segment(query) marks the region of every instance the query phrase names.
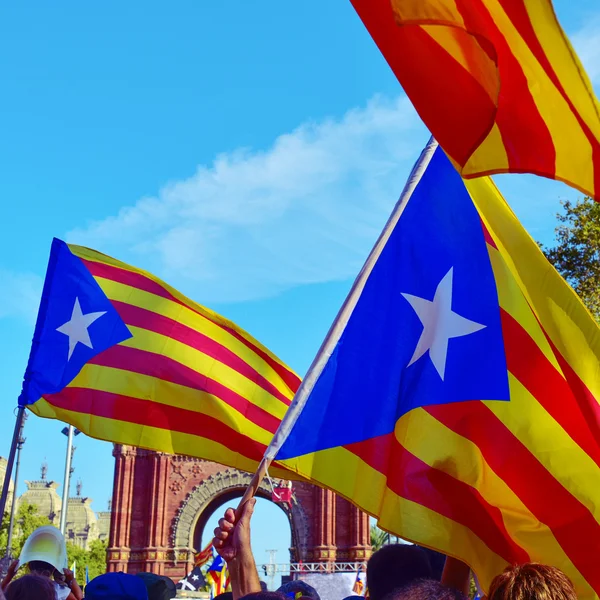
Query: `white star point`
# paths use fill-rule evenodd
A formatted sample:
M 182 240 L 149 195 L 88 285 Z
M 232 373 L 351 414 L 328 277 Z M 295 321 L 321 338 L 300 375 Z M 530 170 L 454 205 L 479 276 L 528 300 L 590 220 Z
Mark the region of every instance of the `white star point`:
M 411 366 L 428 351 L 432 362 L 441 379 L 444 380 L 449 339 L 467 336 L 485 328 L 486 326 L 467 319 L 452 311 L 452 290 L 453 268 L 451 268 L 438 285 L 432 301 L 414 295 L 402 293 L 402 295 L 409 303 L 417 315 L 423 326 L 423 330 L 411 359 L 407 366 Z
M 69 341 L 68 361 L 70 359 L 78 343 L 81 343 L 90 348 L 94 348 L 93 347 L 88 330 L 89 326 L 106 313 L 105 311 L 83 314 L 80 305 L 78 297 L 76 297 L 71 317 L 71 319 L 55 330 L 67 336 Z

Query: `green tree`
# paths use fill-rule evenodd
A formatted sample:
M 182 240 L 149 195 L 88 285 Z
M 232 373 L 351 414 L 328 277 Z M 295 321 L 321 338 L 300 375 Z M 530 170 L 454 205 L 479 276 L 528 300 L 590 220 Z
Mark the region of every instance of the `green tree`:
M 374 551 L 379 549 L 386 544 L 389 538 L 389 534 L 384 531 L 380 529 L 375 525 L 371 525 L 370 532 L 371 545 Z
M 106 542 L 99 540 L 95 540 L 90 545 L 90 549 L 87 551 L 71 543 L 67 543 L 67 552 L 69 569 L 75 561 L 77 570 L 76 574 L 78 582 L 81 584 L 85 583 L 85 568 L 88 567 L 90 580 L 106 572 L 106 558 L 107 546 Z
M 47 517 L 40 515 L 37 506 L 24 502 L 20 502 L 15 517 L 12 544 L 12 555 L 18 557 L 26 540 L 33 531 L 39 527 L 51 524 Z M 5 549 L 7 545 L 10 514 L 6 512 L 2 520 L 0 527 L 0 549 Z
M 579 295 L 595 318 L 600 322 L 600 205 L 589 197 L 577 202 L 563 201 L 563 213 L 556 214 L 559 224 L 555 230 L 556 238 L 556 245 L 552 248 L 542 248 L 546 256 L 549 260 Z

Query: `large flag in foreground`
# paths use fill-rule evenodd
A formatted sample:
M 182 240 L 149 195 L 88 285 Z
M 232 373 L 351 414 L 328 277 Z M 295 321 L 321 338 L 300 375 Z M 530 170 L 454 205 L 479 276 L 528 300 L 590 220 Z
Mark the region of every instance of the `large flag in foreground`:
M 592 598 L 600 589 L 600 504 L 597 497 L 600 486 L 600 367 L 600 329 L 570 287 L 559 276 L 518 221 L 489 178 L 464 182 L 434 141 L 425 150 L 391 218 L 371 254 L 295 398 L 267 453 L 298 473 L 341 494 L 378 519 L 378 526 L 409 540 L 464 560 L 475 570 L 484 588 L 509 563 L 533 560 L 557 565 L 574 580 L 581 598 Z
M 600 108 L 587 75 L 556 18 L 551 0 L 351 0 L 355 8 L 425 123 L 465 177 L 504 172 L 531 173 L 561 180 L 600 200 Z
M 299 378 L 258 342 L 230 321 L 193 302 L 154 276 L 87 248 L 67 244 L 54 239 L 28 366 L 19 402 L 40 416 L 62 420 L 95 438 L 172 453 L 192 455 L 249 471 L 255 470 L 299 383 Z

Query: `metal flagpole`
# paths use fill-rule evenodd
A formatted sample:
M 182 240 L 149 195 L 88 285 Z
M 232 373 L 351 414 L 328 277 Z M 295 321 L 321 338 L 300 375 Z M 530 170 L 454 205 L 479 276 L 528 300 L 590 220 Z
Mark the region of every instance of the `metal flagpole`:
M 23 406 L 19 406 L 16 418 L 15 426 L 10 450 L 6 470 L 2 492 L 0 498 L 0 518 L 2 518 L 5 512 L 9 490 L 9 486 L 16 454 L 17 446 L 23 421 L 25 408 Z
M 21 451 L 26 440 L 23 436 L 25 422 L 27 418 L 27 414 L 25 413 L 22 420 L 19 435 L 17 442 L 17 447 L 16 462 L 14 484 L 11 507 L 7 543 L 6 556 L 10 558 L 12 553 L 12 541 L 17 500 L 17 492 L 19 477 L 20 459 Z
M 67 435 L 68 438 L 65 464 L 64 487 L 63 492 L 60 525 L 60 530 L 63 535 L 65 534 L 68 508 L 68 503 L 71 471 L 72 453 L 74 430 L 73 426 L 69 424 Z

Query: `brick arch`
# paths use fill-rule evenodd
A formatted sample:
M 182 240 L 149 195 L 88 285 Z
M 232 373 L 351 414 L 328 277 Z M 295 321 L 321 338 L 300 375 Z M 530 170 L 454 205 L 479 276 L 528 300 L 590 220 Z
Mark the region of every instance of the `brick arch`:
M 173 521 L 171 539 L 172 546 L 180 550 L 189 549 L 199 550 L 199 538 L 203 528 L 215 508 L 231 499 L 241 496 L 250 483 L 252 477 L 250 474 L 232 469 L 226 469 L 210 476 L 193 488 L 182 503 Z M 292 542 L 291 559 L 295 561 L 304 559 L 306 553 L 309 531 L 309 526 L 306 513 L 298 499 L 294 496 L 291 509 L 287 505 L 277 504 L 286 515 L 290 524 Z M 271 500 L 271 488 L 267 482 L 263 481 L 257 491 L 256 496 Z M 280 480 L 273 480 L 274 485 L 280 484 Z

